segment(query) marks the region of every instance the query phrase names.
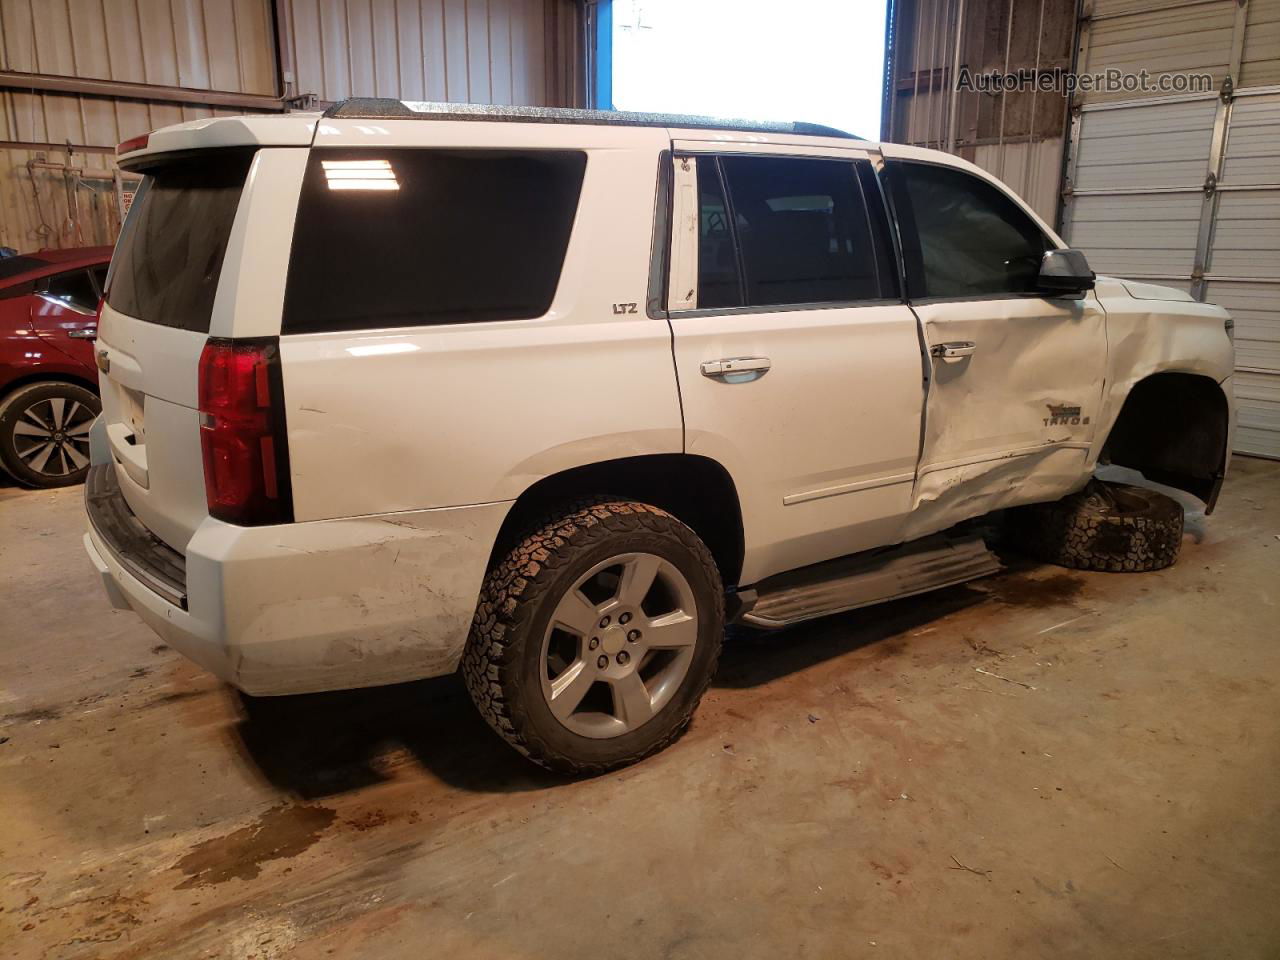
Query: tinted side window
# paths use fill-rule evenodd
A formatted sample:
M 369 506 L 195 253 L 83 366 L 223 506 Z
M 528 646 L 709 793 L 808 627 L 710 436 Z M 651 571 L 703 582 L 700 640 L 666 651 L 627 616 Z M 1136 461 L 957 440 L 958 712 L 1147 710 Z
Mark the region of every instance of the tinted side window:
M 729 156 L 721 159 L 741 252 L 748 305 L 779 305 L 867 300 L 881 297 L 876 252 L 853 162 L 821 159 Z
M 106 279 L 109 267 L 108 265 L 101 265 L 93 268 L 89 271 L 93 279 L 98 296 L 101 297 L 106 288 Z
M 468 151 L 393 149 L 385 150 L 312 150 L 297 214 L 284 307 L 283 333 L 300 333 L 530 318 L 546 314 L 555 295 L 584 176 L 587 156 L 579 151 Z
M 717 161 L 713 156 L 698 159 L 697 173 L 699 195 L 698 308 L 730 307 L 743 305 L 738 259 Z
M 48 267 L 49 263 L 36 257 L 19 255 L 11 257 L 0 258 L 0 281 L 13 277 L 25 272 Z
M 80 311 L 95 312 L 99 297 L 87 270 L 81 269 L 47 278 L 43 283 L 42 293 Z
M 254 151 L 238 149 L 201 151 L 191 157 L 165 161 L 147 169 L 147 175 L 134 198 L 114 252 L 108 279 L 107 299 L 112 308 L 137 319 L 196 332 L 208 332 L 214 299 L 231 230 Z
M 963 297 L 1034 293 L 1040 262 L 1050 243 L 1041 230 L 1008 196 L 990 184 L 964 171 L 933 165 L 901 162 L 892 164 L 896 206 L 901 220 L 906 207 L 913 222 L 919 248 L 912 260 L 919 264 L 910 279 L 913 297 Z

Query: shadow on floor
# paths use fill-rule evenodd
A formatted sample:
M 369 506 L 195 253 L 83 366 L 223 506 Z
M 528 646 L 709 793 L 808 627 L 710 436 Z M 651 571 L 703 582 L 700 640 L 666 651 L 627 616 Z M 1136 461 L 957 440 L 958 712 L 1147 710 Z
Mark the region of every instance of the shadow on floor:
M 232 739 L 246 760 L 274 787 L 308 800 L 350 792 L 392 778 L 394 767 L 406 761 L 402 751 L 448 784 L 467 791 L 508 793 L 547 788 L 564 781 L 525 761 L 488 728 L 472 704 L 458 676 L 366 689 L 275 698 L 252 698 L 226 688 L 240 717 L 232 730 Z
M 417 763 L 453 787 L 473 792 L 508 793 L 543 789 L 565 782 L 525 761 L 488 728 L 471 702 L 459 677 L 452 676 L 376 688 L 276 698 L 253 698 L 226 688 L 238 715 L 230 737 L 249 765 L 274 787 L 304 799 L 316 799 L 354 791 L 390 779 L 394 765 L 404 762 L 404 750 Z M 780 631 L 750 631 L 731 627 L 714 685 L 723 688 L 748 688 L 763 685 L 823 661 L 878 643 L 878 656 L 893 657 L 908 645 L 895 637 L 961 609 L 990 600 L 987 594 L 964 585 Z
M 960 610 L 989 601 L 986 593 L 966 585 L 961 585 L 824 618 L 781 630 L 767 631 L 731 627 L 713 686 L 734 689 L 757 687 L 859 649 L 874 646 L 877 658 L 891 658 L 902 652 L 908 644 L 902 635 Z
M 546 789 L 566 781 L 527 762 L 490 730 L 472 704 L 457 675 L 382 687 L 275 698 L 252 698 L 226 688 L 238 717 L 230 737 L 248 764 L 275 788 L 308 800 L 351 792 L 392 778 L 395 766 L 414 761 L 449 785 L 469 792 L 508 793 Z M 1005 565 L 1004 572 L 983 580 L 874 606 L 778 631 L 762 631 L 730 626 L 714 685 L 725 690 L 759 687 L 828 660 L 874 645 L 876 658 L 892 658 L 909 649 L 908 633 L 974 605 L 1051 606 L 1071 603 L 1084 584 L 1075 572 L 1050 572 L 995 545 Z

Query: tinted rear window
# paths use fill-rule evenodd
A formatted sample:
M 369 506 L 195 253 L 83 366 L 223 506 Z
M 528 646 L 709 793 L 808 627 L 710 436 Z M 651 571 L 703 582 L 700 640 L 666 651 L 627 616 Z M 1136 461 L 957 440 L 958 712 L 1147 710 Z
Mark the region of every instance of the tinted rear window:
M 107 283 L 107 301 L 114 310 L 145 321 L 198 332 L 209 331 L 212 306 L 231 229 L 252 157 L 253 150 L 208 151 L 148 168 L 147 176 L 135 196 L 113 256 Z
M 456 151 L 419 149 L 366 151 L 314 150 L 310 158 L 296 220 L 284 310 L 283 333 L 300 333 L 531 318 L 547 313 L 557 286 L 584 177 L 586 154 L 575 151 Z

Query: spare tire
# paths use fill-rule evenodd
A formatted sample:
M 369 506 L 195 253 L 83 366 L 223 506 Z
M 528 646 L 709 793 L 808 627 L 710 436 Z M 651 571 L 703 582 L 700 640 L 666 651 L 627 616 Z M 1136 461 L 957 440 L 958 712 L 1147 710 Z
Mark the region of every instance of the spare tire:
M 1175 563 L 1181 543 L 1185 516 L 1181 504 L 1168 496 L 1146 488 L 1094 479 L 1082 490 L 1056 502 L 1030 505 L 1009 511 L 1009 527 L 1014 543 L 1039 560 L 1077 569 L 1112 572 L 1137 572 L 1163 569 Z

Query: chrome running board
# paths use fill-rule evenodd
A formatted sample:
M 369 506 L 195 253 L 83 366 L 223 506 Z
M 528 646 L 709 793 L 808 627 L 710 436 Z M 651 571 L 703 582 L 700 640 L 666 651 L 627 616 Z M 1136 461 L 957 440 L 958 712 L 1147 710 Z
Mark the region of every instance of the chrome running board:
M 980 536 L 972 534 L 956 537 L 939 534 L 889 549 L 843 557 L 773 577 L 754 585 L 755 602 L 736 619 L 759 628 L 778 628 L 819 617 L 954 585 L 997 572 L 1002 567 Z

